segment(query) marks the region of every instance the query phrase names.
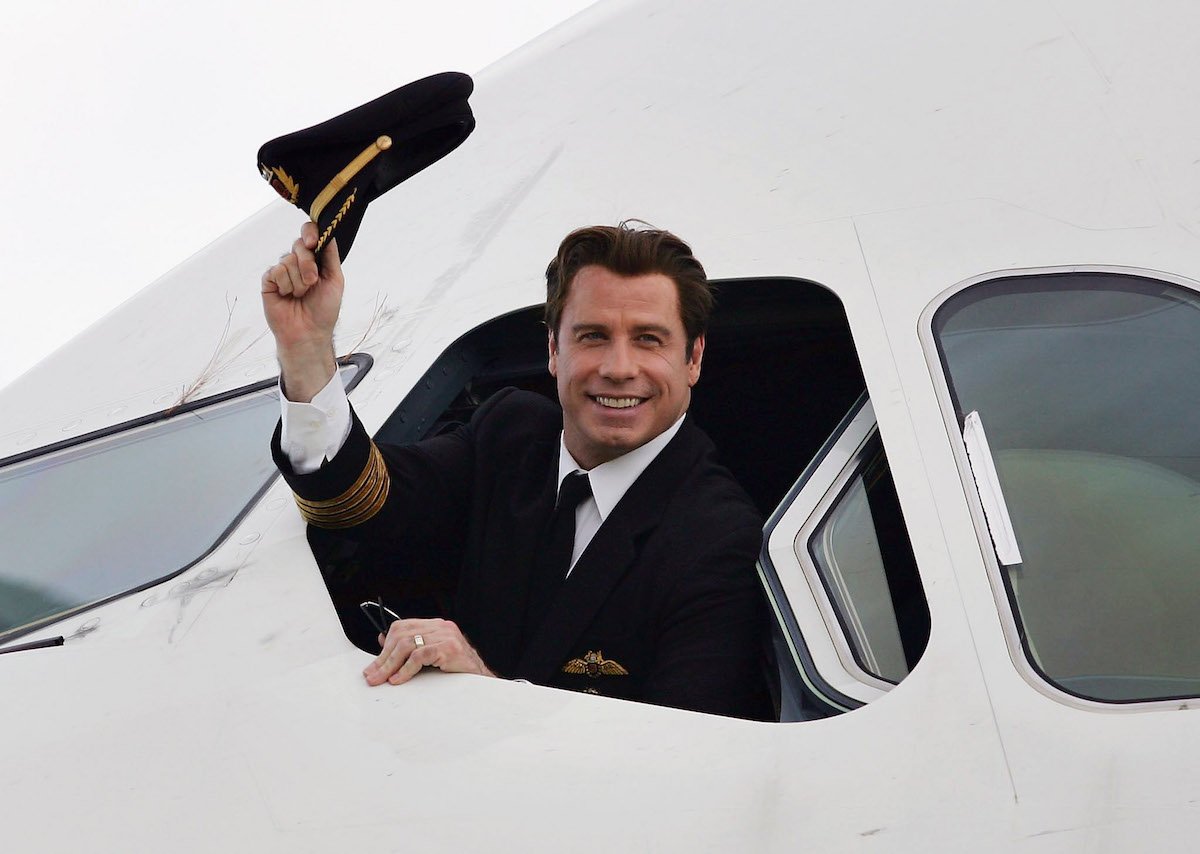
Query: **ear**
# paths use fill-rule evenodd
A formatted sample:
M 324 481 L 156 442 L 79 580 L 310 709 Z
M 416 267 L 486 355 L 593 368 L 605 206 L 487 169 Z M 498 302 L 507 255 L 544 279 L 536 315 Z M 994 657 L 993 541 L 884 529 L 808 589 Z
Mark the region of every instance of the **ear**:
M 555 330 L 551 329 L 548 332 L 548 369 L 551 376 L 557 377 L 557 346 Z
M 689 377 L 688 381 L 690 387 L 694 386 L 699 379 L 701 371 L 701 366 L 705 344 L 705 335 L 699 335 L 694 341 L 692 350 L 687 361 Z

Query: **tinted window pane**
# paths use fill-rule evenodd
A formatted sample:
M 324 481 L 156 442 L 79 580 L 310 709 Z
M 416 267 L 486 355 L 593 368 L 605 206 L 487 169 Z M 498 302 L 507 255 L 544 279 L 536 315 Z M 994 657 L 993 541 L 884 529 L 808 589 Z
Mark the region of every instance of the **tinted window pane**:
M 275 473 L 267 443 L 280 409 L 275 390 L 260 392 L 9 466 L 0 472 L 0 634 L 76 607 L 92 603 L 141 586 L 182 569 L 205 554 Z
M 977 410 L 987 432 L 1024 563 L 1005 570 L 1029 658 L 1050 680 L 1081 696 L 1114 701 L 1190 696 L 1200 693 L 1200 401 L 1200 311 L 1195 293 L 1156 280 L 1115 274 L 1083 273 L 1006 279 L 977 286 L 952 297 L 935 317 L 934 327 L 960 419 Z
M 809 550 L 858 664 L 866 672 L 891 682 L 899 682 L 919 659 L 928 639 L 929 615 L 887 462 L 877 438 L 869 443 L 856 470 L 841 495 L 809 539 Z

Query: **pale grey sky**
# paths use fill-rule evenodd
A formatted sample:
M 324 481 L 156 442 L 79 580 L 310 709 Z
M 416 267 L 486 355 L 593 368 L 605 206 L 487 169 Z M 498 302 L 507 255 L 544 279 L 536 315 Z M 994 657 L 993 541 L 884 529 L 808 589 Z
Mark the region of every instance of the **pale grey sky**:
M 440 5 L 378 0 L 208 0 L 202 4 L 66 0 L 40 0 L 6 7 L 0 60 L 0 104 L 5 130 L 0 139 L 0 233 L 6 237 L 3 265 L 4 310 L 0 314 L 0 388 L 7 384 L 118 304 L 275 198 L 255 170 L 255 152 L 265 140 L 328 118 L 418 77 L 445 70 L 475 72 L 590 4 L 593 0 L 447 0 Z

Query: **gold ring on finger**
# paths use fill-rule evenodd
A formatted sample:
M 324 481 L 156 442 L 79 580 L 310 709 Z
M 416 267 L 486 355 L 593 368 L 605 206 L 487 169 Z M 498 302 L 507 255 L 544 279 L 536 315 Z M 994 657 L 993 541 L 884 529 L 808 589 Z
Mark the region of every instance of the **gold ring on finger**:
M 415 634 L 413 640 L 416 648 L 420 648 L 424 646 L 425 642 L 423 638 L 420 634 Z

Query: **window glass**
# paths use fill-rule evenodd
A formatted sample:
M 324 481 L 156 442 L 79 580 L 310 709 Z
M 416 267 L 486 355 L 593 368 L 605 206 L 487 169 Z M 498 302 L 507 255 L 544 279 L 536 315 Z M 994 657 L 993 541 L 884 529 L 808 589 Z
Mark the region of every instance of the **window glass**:
M 186 568 L 210 551 L 275 474 L 268 441 L 279 414 L 278 391 L 272 386 L 219 403 L 190 406 L 188 412 L 129 427 L 0 468 L 0 640 L 57 615 L 142 587 Z
M 869 674 L 894 683 L 900 681 L 920 657 L 928 637 L 929 617 L 887 462 L 877 437 L 868 444 L 859 464 L 834 505 L 808 539 L 808 548 L 859 667 Z
M 1030 661 L 1051 681 L 1080 696 L 1109 701 L 1146 700 L 1200 695 L 1200 470 L 1200 305 L 1192 291 L 1148 278 L 1100 272 L 1015 277 L 975 286 L 952 297 L 934 316 L 934 331 L 961 426 L 968 412 L 980 413 L 1023 562 L 1004 567 L 1004 577 Z

